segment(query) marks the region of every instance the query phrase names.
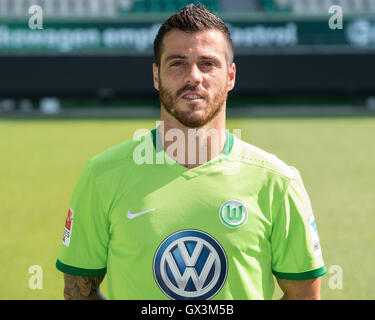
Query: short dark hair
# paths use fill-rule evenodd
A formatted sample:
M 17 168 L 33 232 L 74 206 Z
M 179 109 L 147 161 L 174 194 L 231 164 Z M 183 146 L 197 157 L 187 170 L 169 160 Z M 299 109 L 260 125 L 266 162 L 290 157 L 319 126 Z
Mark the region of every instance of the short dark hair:
M 162 50 L 162 42 L 166 34 L 170 31 L 175 29 L 190 33 L 209 30 L 217 30 L 223 33 L 229 45 L 228 65 L 233 62 L 233 45 L 230 33 L 228 28 L 220 18 L 213 14 L 204 6 L 200 4 L 194 5 L 195 4 L 190 4 L 166 20 L 160 28 L 154 42 L 154 61 L 157 66 L 160 66 Z

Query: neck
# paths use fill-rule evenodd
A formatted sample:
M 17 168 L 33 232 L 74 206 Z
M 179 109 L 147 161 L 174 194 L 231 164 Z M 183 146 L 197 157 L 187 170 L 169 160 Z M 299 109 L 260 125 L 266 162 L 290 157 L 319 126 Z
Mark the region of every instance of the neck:
M 221 152 L 224 147 L 226 139 L 225 126 L 225 107 L 223 107 L 211 121 L 200 127 L 196 128 L 188 128 L 182 124 L 166 111 L 162 105 L 161 112 L 161 121 L 159 130 L 159 134 L 164 149 L 167 154 L 182 165 L 188 168 L 194 168 L 207 162 L 214 158 Z

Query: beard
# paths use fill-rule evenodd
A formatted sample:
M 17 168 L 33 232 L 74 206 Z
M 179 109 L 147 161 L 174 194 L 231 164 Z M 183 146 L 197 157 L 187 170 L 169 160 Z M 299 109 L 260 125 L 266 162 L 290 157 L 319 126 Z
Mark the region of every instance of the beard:
M 159 79 L 159 93 L 160 101 L 165 110 L 184 126 L 190 128 L 196 128 L 201 127 L 209 122 L 216 117 L 217 114 L 224 108 L 228 93 L 226 87 L 221 88 L 213 97 L 212 102 L 208 100 L 207 95 L 205 98 L 206 107 L 203 109 L 195 103 L 188 103 L 185 111 L 178 105 L 178 98 L 186 91 L 194 91 L 196 87 L 189 85 L 187 85 L 179 90 L 175 95 L 167 88 L 163 86 L 160 77 Z M 194 112 L 199 109 L 199 112 Z

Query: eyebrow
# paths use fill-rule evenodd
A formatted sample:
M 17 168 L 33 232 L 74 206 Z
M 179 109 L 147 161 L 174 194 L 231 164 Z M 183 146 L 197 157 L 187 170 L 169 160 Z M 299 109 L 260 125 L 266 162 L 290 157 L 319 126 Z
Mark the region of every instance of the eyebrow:
M 166 62 L 165 63 L 171 60 L 176 59 L 180 59 L 184 60 L 188 59 L 188 57 L 183 55 L 175 54 L 174 54 L 167 56 L 164 61 Z M 213 60 L 218 61 L 219 59 L 215 56 L 199 56 L 198 59 L 205 60 Z
M 175 54 L 173 54 L 168 56 L 164 59 L 165 61 L 166 62 L 167 62 L 174 59 L 187 59 L 187 56 Z

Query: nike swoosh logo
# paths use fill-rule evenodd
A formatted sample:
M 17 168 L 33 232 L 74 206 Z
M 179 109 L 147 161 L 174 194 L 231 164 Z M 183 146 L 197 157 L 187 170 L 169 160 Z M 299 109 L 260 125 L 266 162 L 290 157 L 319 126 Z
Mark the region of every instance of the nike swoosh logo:
M 133 219 L 139 216 L 152 211 L 156 210 L 156 208 L 152 208 L 154 209 L 151 209 L 144 211 L 136 213 L 131 213 L 130 208 L 127 213 L 127 218 L 129 219 Z

